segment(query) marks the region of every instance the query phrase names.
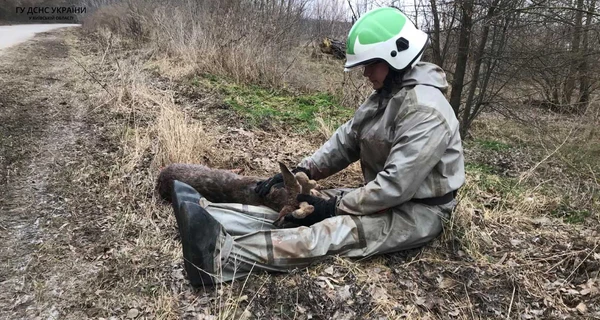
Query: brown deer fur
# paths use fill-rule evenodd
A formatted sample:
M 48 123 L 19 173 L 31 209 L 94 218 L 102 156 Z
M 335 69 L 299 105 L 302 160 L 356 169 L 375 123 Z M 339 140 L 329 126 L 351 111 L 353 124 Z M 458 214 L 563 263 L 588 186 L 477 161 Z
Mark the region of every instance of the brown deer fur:
M 166 167 L 160 172 L 157 182 L 156 189 L 163 200 L 170 201 L 173 181 L 178 180 L 195 188 L 203 197 L 212 202 L 220 202 L 239 203 L 251 205 L 263 205 L 279 212 L 280 214 L 276 224 L 281 225 L 280 221 L 282 217 L 289 213 L 298 218 L 302 218 L 313 212 L 314 208 L 306 203 L 299 204 L 296 199 L 298 193 L 311 194 L 316 185 L 316 181 L 310 180 L 302 171 L 293 175 L 284 164 L 279 163 L 281 172 L 284 179 L 284 188 L 272 188 L 267 196 L 261 198 L 254 190 L 258 182 L 265 179 L 259 177 L 247 176 L 242 176 L 227 170 L 213 169 L 202 165 L 192 164 L 172 164 Z

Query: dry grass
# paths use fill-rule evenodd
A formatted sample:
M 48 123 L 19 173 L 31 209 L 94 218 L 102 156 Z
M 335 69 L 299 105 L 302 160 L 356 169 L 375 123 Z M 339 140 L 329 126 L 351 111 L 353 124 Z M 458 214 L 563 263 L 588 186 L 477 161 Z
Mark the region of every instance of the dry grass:
M 197 122 L 191 123 L 180 110 L 176 110 L 174 106 L 162 108 L 156 124 L 158 149 L 156 156 L 155 161 L 160 164 L 164 165 L 172 163 L 201 163 L 204 156 L 212 156 L 211 150 L 214 143 L 213 138 L 208 136 L 201 124 Z
M 171 1 L 168 5 L 152 4 L 141 1 L 131 1 L 103 7 L 84 24 L 93 29 L 103 26 L 110 28 L 113 32 L 150 46 L 158 55 L 182 60 L 199 72 L 208 72 L 230 76 L 240 82 L 251 82 L 279 86 L 286 77 L 290 66 L 298 55 L 294 53 L 293 47 L 299 44 L 300 16 L 302 10 L 299 1 L 287 0 L 283 6 L 271 6 L 260 8 L 251 6 L 239 7 L 242 3 L 214 4 L 201 2 L 191 3 Z M 223 29 L 222 25 L 228 25 L 228 29 Z
M 551 214 L 562 202 L 562 194 L 545 188 L 552 167 L 546 160 L 525 183 L 519 184 L 510 176 L 469 168 L 467 185 L 461 190 L 458 207 L 442 236 L 425 249 L 355 261 L 335 257 L 315 267 L 282 275 L 253 275 L 244 281 L 221 285 L 213 290 L 193 292 L 183 278 L 180 246 L 176 239 L 175 222 L 169 208 L 155 199 L 153 184 L 159 168 L 170 162 L 188 161 L 223 168 L 243 168 L 246 174 L 266 175 L 275 172 L 277 160 L 293 164 L 316 149 L 334 129 L 322 120 L 317 134 L 299 135 L 277 127 L 269 131 L 243 129 L 235 118 L 224 124 L 213 106 L 219 104 L 218 97 L 203 95 L 200 101 L 190 96 L 174 98 L 182 83 L 161 78 L 160 70 L 172 70 L 172 79 L 181 79 L 187 68 L 161 59 L 144 65 L 144 50 L 125 52 L 114 35 L 105 34 L 102 49 L 85 57 L 87 64 L 102 77 L 110 89 L 94 99 L 111 117 L 123 151 L 110 176 L 105 196 L 109 205 L 116 209 L 106 217 L 111 239 L 111 250 L 105 256 L 115 274 L 107 273 L 98 280 L 103 286 L 91 284 L 88 291 L 105 290 L 98 306 L 135 306 L 144 314 L 166 319 L 193 317 L 214 319 L 263 318 L 284 318 L 305 319 L 312 315 L 325 318 L 454 319 L 586 317 L 599 312 L 599 277 L 600 255 L 597 244 L 598 215 L 582 224 L 569 224 Z M 475 123 L 476 137 L 503 141 L 529 148 L 538 140 L 551 151 L 562 141 L 536 131 L 530 131 L 513 121 L 491 118 Z M 322 183 L 326 186 L 355 186 L 361 182 L 360 166 L 356 165 Z M 518 173 L 526 172 L 548 153 L 540 152 L 512 155 L 523 162 L 511 169 Z M 509 157 L 502 151 L 489 152 L 476 145 L 468 145 L 468 156 L 476 160 L 499 155 Z M 563 128 L 568 124 L 554 120 L 557 134 L 571 130 Z M 584 314 L 575 308 L 582 302 L 589 312 Z M 559 174 L 562 185 L 574 185 Z M 595 135 L 597 131 L 591 128 L 582 135 Z
M 193 75 L 207 73 L 226 77 L 240 83 L 249 83 L 293 91 L 316 92 L 327 92 L 338 97 L 342 104 L 352 107 L 372 91 L 359 72 L 343 73 L 343 62 L 320 53 L 315 42 L 317 36 L 307 33 L 306 22 L 300 18 L 305 9 L 300 0 L 287 0 L 279 4 L 261 8 L 244 5 L 231 7 L 225 14 L 220 4 L 208 5 L 202 1 L 193 4 L 175 1 L 171 1 L 166 9 L 162 4 L 133 0 L 102 7 L 84 22 L 84 27 L 92 32 L 108 29 L 117 37 L 124 38 L 130 47 L 142 47 L 150 50 L 159 62 L 161 75 L 179 79 Z M 222 29 L 223 24 L 230 27 Z
M 598 219 L 598 196 L 600 188 L 597 178 L 600 167 L 595 159 L 600 155 L 600 146 L 597 142 L 600 124 L 600 118 L 593 116 L 577 117 L 540 113 L 540 110 L 533 109 L 521 112 L 521 116 L 529 121 L 524 122 L 507 119 L 493 114 L 484 116 L 481 120 L 476 122 L 473 129 L 474 135 L 485 135 L 488 141 L 497 141 L 511 146 L 519 157 L 509 157 L 503 160 L 517 173 L 521 183 L 538 192 L 550 195 L 558 195 L 559 199 L 566 200 L 571 207 L 588 209 Z M 507 156 L 506 152 L 496 152 L 487 150 L 487 154 L 494 153 L 494 157 Z M 480 155 L 476 155 L 477 161 L 484 161 Z M 594 104 L 591 111 L 600 106 Z

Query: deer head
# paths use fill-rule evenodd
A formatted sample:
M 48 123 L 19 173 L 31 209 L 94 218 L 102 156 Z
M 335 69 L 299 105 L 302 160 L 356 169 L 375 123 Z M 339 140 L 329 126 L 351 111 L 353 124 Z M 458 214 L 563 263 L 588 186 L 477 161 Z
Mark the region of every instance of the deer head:
M 284 164 L 280 162 L 279 165 L 282 176 L 283 176 L 285 199 L 283 206 L 279 213 L 279 217 L 275 222 L 276 225 L 281 226 L 283 225 L 283 217 L 290 213 L 297 218 L 303 218 L 310 214 L 314 211 L 314 207 L 305 202 L 300 203 L 296 200 L 297 194 L 311 194 L 311 190 L 315 188 L 317 184 L 314 180 L 310 180 L 304 172 L 300 172 L 293 174 Z

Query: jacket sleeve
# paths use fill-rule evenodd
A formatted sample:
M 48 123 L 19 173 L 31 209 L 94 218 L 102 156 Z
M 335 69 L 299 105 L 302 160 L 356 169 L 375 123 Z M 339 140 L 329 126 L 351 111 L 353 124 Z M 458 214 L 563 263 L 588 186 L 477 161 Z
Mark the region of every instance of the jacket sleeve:
M 356 133 L 353 129 L 354 118 L 347 122 L 338 128 L 331 138 L 319 149 L 311 156 L 302 160 L 298 166 L 309 169 L 311 174 L 311 178 L 316 180 L 323 179 L 340 171 L 359 159 L 359 146 Z
M 396 124 L 396 130 L 390 152 L 382 171 L 378 173 L 375 179 L 364 186 L 349 193 L 340 200 L 337 208 L 340 214 L 367 215 L 397 206 L 413 198 L 414 195 L 419 187 L 441 159 L 447 148 L 451 136 L 449 126 L 442 116 L 434 110 L 429 108 L 416 108 L 403 115 L 399 115 Z

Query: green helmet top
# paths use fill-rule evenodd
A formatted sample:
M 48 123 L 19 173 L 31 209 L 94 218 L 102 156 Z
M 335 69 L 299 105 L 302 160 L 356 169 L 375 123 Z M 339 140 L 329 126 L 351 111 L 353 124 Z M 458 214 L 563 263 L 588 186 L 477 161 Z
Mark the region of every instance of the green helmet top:
M 425 33 L 417 29 L 411 21 L 397 8 L 385 7 L 371 10 L 363 15 L 350 30 L 347 41 L 347 61 L 345 65 L 346 70 L 361 65 L 380 59 L 385 61 L 394 69 L 401 70 L 414 65 L 418 62 L 427 42 L 428 37 Z
M 348 37 L 347 48 L 347 54 L 354 54 L 354 47 L 357 37 L 361 45 L 373 44 L 386 41 L 397 35 L 405 24 L 406 18 L 404 15 L 398 15 L 397 10 L 385 10 L 388 8 L 380 8 L 371 12 L 371 17 L 368 19 L 360 19 L 351 29 Z

